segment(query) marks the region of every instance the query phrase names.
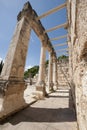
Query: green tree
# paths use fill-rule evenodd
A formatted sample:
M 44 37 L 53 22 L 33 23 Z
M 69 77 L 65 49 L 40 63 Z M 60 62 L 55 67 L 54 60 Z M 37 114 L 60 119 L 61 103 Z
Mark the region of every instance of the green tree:
M 47 69 L 49 62 L 49 60 L 46 60 L 45 65 Z
M 25 79 L 31 77 L 29 78 L 33 77 L 32 78 L 38 73 L 39 67 L 40 66 L 35 66 L 31 68 L 24 72 L 24 77 Z
M 58 57 L 58 61 L 68 61 L 68 59 L 69 57 L 65 55 L 60 56 Z
M 39 70 L 39 66 L 35 66 L 29 69 L 24 72 L 24 77 L 25 79 L 29 78 L 33 78 L 38 72 Z M 45 63 L 46 69 L 48 66 L 49 60 L 48 59 Z

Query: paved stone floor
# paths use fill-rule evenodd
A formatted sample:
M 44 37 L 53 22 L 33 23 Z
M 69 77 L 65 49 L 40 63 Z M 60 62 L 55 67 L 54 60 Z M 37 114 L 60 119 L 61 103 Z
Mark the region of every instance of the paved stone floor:
M 31 105 L 25 109 L 15 114 L 4 121 L 0 126 L 0 130 L 77 130 L 77 125 L 76 121 L 75 112 L 73 110 L 72 105 L 72 101 L 70 99 L 70 95 L 69 90 L 65 89 L 60 89 L 55 92 L 50 94 L 48 97 L 43 100 L 40 100 Z

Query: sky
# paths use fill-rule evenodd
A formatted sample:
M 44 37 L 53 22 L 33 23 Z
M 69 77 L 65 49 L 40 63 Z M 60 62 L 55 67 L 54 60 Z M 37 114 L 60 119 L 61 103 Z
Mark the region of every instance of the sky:
M 0 60 L 3 59 L 4 61 L 7 54 L 10 43 L 11 40 L 15 29 L 15 27 L 17 23 L 17 16 L 18 14 L 22 9 L 25 2 L 26 4 L 27 0 L 0 0 Z M 35 65 L 39 65 L 40 59 L 40 55 L 41 43 L 37 36 L 32 29 L 30 40 L 29 42 L 29 46 L 27 54 L 26 63 L 26 68 L 29 68 Z M 39 16 L 51 9 L 52 9 L 64 3 L 67 0 L 29 0 L 29 1 L 31 4 L 33 9 L 37 12 L 38 16 Z M 46 17 L 41 19 L 41 21 L 46 30 L 47 30 L 60 24 L 62 24 L 66 22 L 67 20 L 67 16 L 66 9 L 64 8 L 57 12 L 50 15 Z M 61 28 L 48 33 L 49 38 L 52 38 L 60 36 L 67 34 L 67 30 Z M 65 37 L 64 39 L 53 41 L 52 42 L 53 45 L 63 43 L 67 41 L 67 40 Z M 67 47 L 66 45 L 62 47 L 56 47 L 55 49 L 57 50 L 62 48 L 66 48 Z M 50 53 L 46 52 L 46 60 L 49 59 L 49 54 Z M 59 56 L 63 54 L 67 54 L 64 52 L 60 52 L 56 55 Z

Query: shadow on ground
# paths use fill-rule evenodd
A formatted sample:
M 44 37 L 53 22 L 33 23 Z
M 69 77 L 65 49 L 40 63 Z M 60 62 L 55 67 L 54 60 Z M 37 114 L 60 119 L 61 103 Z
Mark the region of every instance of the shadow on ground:
M 75 113 L 72 108 L 71 109 L 69 105 L 69 108 L 55 108 L 57 109 L 51 108 L 42 108 L 34 107 L 30 106 L 30 107 L 25 108 L 27 109 L 22 110 L 19 112 L 9 117 L 5 120 L 0 123 L 3 124 L 7 122 L 12 123 L 10 124 L 15 125 L 21 122 L 33 122 L 31 123 L 36 122 L 48 122 L 46 123 L 50 122 L 48 123 L 54 122 L 52 123 L 61 122 L 72 122 L 76 121 L 76 117 Z M 56 100 L 55 97 L 58 98 L 69 98 L 66 96 L 58 96 L 58 97 L 56 96 L 51 96 L 50 94 L 49 98 L 53 98 L 51 97 L 55 98 L 53 99 Z

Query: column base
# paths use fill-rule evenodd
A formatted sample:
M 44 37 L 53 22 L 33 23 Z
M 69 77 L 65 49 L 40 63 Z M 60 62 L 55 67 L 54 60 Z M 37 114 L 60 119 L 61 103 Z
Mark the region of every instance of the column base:
M 26 106 L 27 106 L 23 97 L 24 97 L 24 91 L 26 87 L 25 82 L 23 81 L 19 82 L 21 81 L 0 81 L 0 117 L 1 119 L 6 117 L 18 111 Z
M 47 94 L 45 86 L 45 82 L 42 81 L 36 84 L 36 92 L 33 94 L 37 96 L 35 97 L 38 99 L 44 99 L 45 96 L 47 96 Z
M 57 80 L 54 84 L 54 90 L 57 90 L 58 88 L 58 84 Z
M 48 84 L 48 88 L 49 90 L 47 91 L 51 92 L 54 92 L 53 85 L 54 87 L 54 83 L 52 82 Z

